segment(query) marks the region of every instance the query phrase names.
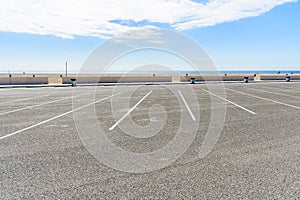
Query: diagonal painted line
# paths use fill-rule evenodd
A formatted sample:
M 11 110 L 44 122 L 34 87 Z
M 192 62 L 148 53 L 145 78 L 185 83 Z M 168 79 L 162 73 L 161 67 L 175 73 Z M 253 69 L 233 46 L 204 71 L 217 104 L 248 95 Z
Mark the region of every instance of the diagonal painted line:
M 182 99 L 188 111 L 191 116 L 192 120 L 195 121 L 196 119 L 190 108 L 182 94 L 180 90 L 178 90 L 178 92 Z
M 256 115 L 256 113 L 246 108 L 231 101 L 219 96 L 208 91 L 204 89 L 203 88 L 204 91 L 212 95 L 213 96 L 214 96 L 231 104 L 248 112 L 254 115 Z
M 246 93 L 230 89 L 225 88 L 227 89 L 226 90 L 232 91 L 238 93 L 249 96 L 260 99 L 267 101 L 268 101 L 282 105 L 297 109 L 299 109 L 300 111 L 300 107 L 293 105 L 277 101 L 270 99 L 269 99 L 262 97 Z
M 263 89 L 258 89 L 250 88 L 246 88 L 248 89 L 261 92 L 267 93 L 274 94 L 282 96 L 291 97 L 292 98 L 296 98 L 300 99 L 300 97 L 298 96 L 294 96 L 283 93 L 274 92 Z
M 152 93 L 152 89 L 151 91 L 147 93 L 144 97 L 135 104 L 125 115 L 121 118 L 110 128 L 109 127 L 109 131 L 113 130 L 117 125 L 118 127 L 118 124 L 126 118 L 138 105 Z
M 51 104 L 53 103 L 62 101 L 68 99 L 75 97 L 73 96 L 69 97 L 67 97 L 58 99 L 53 101 L 46 102 L 39 104 L 30 106 L 17 109 L 1 113 L 0 112 L 0 116 L 13 113 L 28 109 L 29 109 L 41 106 Z M 80 96 L 85 94 L 80 94 L 82 95 L 77 95 Z
M 121 93 L 114 94 L 96 101 L 80 107 L 67 112 L 54 117 L 38 123 L 33 125 L 17 131 L 6 135 L 1 137 L 0 136 L 0 140 L 7 138 L 12 136 L 23 132 L 27 130 L 29 130 L 33 128 L 41 125 L 54 120 L 60 118 L 64 116 L 72 113 L 87 107 L 100 102 L 108 99 L 113 97 L 114 96 L 121 94 L 123 92 L 119 92 Z
M 0 105 L 7 104 L 15 102 L 24 101 L 37 98 L 48 96 L 51 96 L 48 94 L 46 95 L 36 96 L 27 98 L 12 100 L 14 101 L 4 102 L 0 103 Z

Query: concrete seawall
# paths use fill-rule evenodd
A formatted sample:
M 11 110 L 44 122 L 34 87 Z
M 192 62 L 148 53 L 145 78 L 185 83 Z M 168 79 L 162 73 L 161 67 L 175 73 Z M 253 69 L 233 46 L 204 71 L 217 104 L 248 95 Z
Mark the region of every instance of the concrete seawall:
M 287 76 L 288 77 L 291 77 L 292 80 L 300 80 L 300 75 L 296 74 L 298 75 L 292 74 L 287 75 L 285 74 L 278 74 L 274 75 L 266 74 L 261 74 L 257 75 L 255 80 L 257 81 L 270 80 L 285 80 Z
M 31 84 L 48 84 L 49 82 L 47 77 L 15 77 L 11 76 L 13 77 L 0 77 L 0 84 L 7 85 Z
M 131 83 L 138 82 L 136 83 L 147 82 L 189 82 L 193 77 L 197 81 L 243 81 L 244 77 L 248 77 L 250 81 L 282 81 L 286 80 L 287 75 L 284 74 L 266 75 L 256 74 L 258 75 L 250 74 L 230 74 L 226 75 L 222 74 L 218 75 L 178 75 L 157 75 L 153 74 L 149 75 L 136 75 L 130 74 L 132 75 L 111 74 L 107 75 L 99 76 L 92 74 L 83 74 L 81 75 L 71 74 L 66 77 L 65 75 L 53 74 L 35 74 L 37 75 L 29 74 L 14 74 L 10 75 L 4 74 L 0 74 L 0 84 L 3 85 L 41 84 L 69 84 L 71 79 L 77 79 L 77 83 L 81 84 L 96 83 Z M 292 75 L 288 75 L 293 80 L 300 80 L 300 75 L 290 74 Z

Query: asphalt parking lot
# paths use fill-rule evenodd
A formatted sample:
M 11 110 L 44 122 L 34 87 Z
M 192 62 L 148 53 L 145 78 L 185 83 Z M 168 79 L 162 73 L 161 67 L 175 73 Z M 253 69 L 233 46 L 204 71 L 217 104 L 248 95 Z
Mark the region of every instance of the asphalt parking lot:
M 225 97 L 207 89 L 207 84 L 146 85 L 82 87 L 70 88 L 12 88 L 0 90 L 0 199 L 9 199 L 148 199 L 267 199 L 300 199 L 300 82 L 262 82 L 260 83 L 224 83 Z M 161 149 L 174 139 L 180 126 L 197 123 L 195 137 L 184 154 L 169 165 L 161 169 L 145 173 L 130 173 L 114 169 L 96 159 L 83 144 L 73 117 L 81 117 L 82 127 L 90 122 L 92 116 L 89 109 L 94 110 L 98 125 L 103 129 L 107 138 L 118 147 L 130 152 L 141 153 L 150 152 Z M 199 150 L 211 123 L 212 109 L 218 109 L 223 106 L 227 109 L 222 131 L 212 151 L 203 158 L 199 158 Z M 132 130 L 132 122 L 138 131 L 131 134 L 141 134 L 137 137 L 127 134 L 122 130 Z M 193 130 L 184 128 L 183 132 L 188 134 Z M 196 101 L 192 101 L 193 96 L 189 91 L 194 91 Z M 212 107 L 212 99 L 216 99 L 216 105 Z M 143 131 L 143 126 L 148 126 L 147 131 Z M 151 131 L 158 133 L 151 136 Z

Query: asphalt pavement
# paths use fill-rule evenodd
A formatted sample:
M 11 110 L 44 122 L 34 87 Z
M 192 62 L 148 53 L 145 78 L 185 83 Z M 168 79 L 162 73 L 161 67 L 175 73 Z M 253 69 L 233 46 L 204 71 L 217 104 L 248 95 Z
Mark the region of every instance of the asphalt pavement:
M 216 83 L 209 85 L 205 84 L 131 85 L 70 87 L 22 88 L 12 88 L 0 89 L 0 199 L 300 199 L 300 82 L 260 82 L 258 83 Z M 166 160 L 161 160 L 139 168 L 139 163 L 124 154 L 124 157 L 111 157 L 109 150 L 104 149 L 109 163 L 102 162 L 84 143 L 86 138 L 96 136 L 89 134 L 99 126 L 107 139 L 118 148 L 129 152 L 145 154 L 145 160 L 149 152 L 160 150 L 179 138 L 182 145 L 174 146 L 176 152 L 172 158 L 163 153 L 157 155 L 164 155 Z M 213 149 L 204 157 L 199 157 L 200 149 L 210 129 L 220 124 L 222 128 Z M 212 90 L 217 84 L 227 92 L 225 96 L 217 90 Z M 113 165 L 123 159 L 124 164 L 117 167 Z M 181 154 L 179 153 L 185 145 L 189 147 Z M 166 161 L 170 163 L 164 167 L 159 166 Z M 181 138 L 177 137 L 180 129 L 182 133 Z M 223 122 L 223 112 L 222 108 L 226 108 Z M 219 114 L 215 119 L 212 113 Z

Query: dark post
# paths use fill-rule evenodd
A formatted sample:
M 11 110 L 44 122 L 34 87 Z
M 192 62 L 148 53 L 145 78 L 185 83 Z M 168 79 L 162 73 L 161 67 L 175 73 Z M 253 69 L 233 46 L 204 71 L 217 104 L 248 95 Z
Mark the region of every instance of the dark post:
M 67 60 L 66 62 L 66 70 L 65 68 L 66 78 L 67 76 Z

